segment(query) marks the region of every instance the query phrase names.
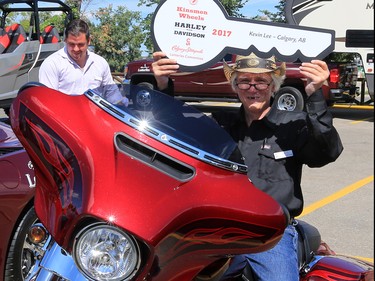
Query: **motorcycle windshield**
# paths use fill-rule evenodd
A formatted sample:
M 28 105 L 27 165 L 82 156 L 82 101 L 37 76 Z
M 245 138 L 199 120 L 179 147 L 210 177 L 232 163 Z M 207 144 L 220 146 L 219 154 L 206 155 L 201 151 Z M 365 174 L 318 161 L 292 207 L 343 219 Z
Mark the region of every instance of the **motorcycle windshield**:
M 247 169 L 237 145 L 228 133 L 217 124 L 215 120 L 193 107 L 181 101 L 163 93 L 152 89 L 131 85 L 126 87 L 115 85 L 89 90 L 85 93 L 91 100 L 104 110 L 124 123 L 172 147 L 201 160 L 223 168 L 229 169 L 234 171 L 246 173 Z M 114 91 L 120 91 L 122 95 L 128 97 L 129 101 L 128 106 L 121 103 L 113 104 L 110 101 Z

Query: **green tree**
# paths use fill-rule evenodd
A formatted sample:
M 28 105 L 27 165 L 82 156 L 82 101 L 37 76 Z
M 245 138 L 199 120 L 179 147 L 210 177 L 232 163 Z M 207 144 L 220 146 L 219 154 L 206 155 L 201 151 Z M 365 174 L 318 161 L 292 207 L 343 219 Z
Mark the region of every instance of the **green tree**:
M 48 11 L 39 12 L 40 29 L 42 33 L 44 28 L 48 25 L 52 25 L 56 26 L 58 31 L 61 33 L 63 33 L 66 20 L 66 15 L 62 12 L 57 14 L 53 12 Z M 35 26 L 30 26 L 31 23 L 35 25 L 35 22 L 31 20 L 33 13 L 29 12 L 13 12 L 6 18 L 6 24 L 8 25 L 12 23 L 17 22 L 21 24 L 28 34 L 31 28 L 31 33 L 35 33 Z
M 279 0 L 279 3 L 275 7 L 277 11 L 274 13 L 272 13 L 267 10 L 260 10 L 261 13 L 268 18 L 269 21 L 274 22 L 286 23 L 285 12 L 284 13 L 285 5 L 285 0 Z M 253 19 L 259 19 L 258 16 Z
M 74 18 L 82 18 L 81 11 L 82 4 L 82 0 L 66 0 L 65 3 L 72 9 L 74 16 Z M 90 2 L 92 1 L 88 0 L 84 2 Z
M 48 25 L 53 25 L 56 27 L 60 34 L 62 34 L 66 25 L 68 20 L 65 14 L 57 14 L 50 12 L 41 12 L 40 15 L 40 21 L 41 31 Z
M 140 12 L 132 12 L 123 6 L 119 6 L 114 10 L 111 4 L 105 8 L 101 8 L 93 14 L 94 20 L 89 23 L 91 27 L 92 44 L 96 53 L 104 57 L 108 62 L 113 72 L 122 71 L 126 63 L 133 60 L 141 58 L 141 46 L 145 38 L 142 32 L 141 27 L 142 18 Z

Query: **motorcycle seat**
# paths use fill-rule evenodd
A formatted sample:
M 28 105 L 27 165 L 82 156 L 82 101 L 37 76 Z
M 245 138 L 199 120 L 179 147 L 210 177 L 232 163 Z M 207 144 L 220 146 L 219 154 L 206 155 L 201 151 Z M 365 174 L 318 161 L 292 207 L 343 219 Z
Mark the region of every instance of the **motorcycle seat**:
M 296 220 L 297 224 L 295 226 L 298 233 L 298 252 L 299 268 L 302 268 L 306 264 L 310 262 L 315 253 L 318 249 L 320 245 L 321 241 L 321 236 L 317 228 L 312 225 L 300 220 Z

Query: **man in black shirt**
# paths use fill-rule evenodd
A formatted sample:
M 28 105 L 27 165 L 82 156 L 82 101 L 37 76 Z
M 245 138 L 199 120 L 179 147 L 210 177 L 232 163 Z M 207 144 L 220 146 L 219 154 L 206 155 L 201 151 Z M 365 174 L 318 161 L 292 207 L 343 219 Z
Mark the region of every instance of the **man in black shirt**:
M 295 228 L 293 217 L 300 215 L 303 209 L 303 197 L 301 187 L 302 166 L 306 164 L 310 167 L 320 167 L 336 160 L 341 153 L 343 148 L 339 135 L 333 125 L 333 119 L 327 108 L 322 92 L 320 88 L 329 76 L 328 65 L 323 61 L 319 60 L 303 63 L 300 67 L 300 71 L 306 78 L 305 92 L 307 96 L 305 105 L 306 111 L 285 111 L 272 107 L 272 97 L 279 89 L 285 79 L 285 64 L 277 65 L 274 57 L 260 58 L 253 53 L 247 56 L 237 56 L 235 65 L 231 67 L 224 62 L 224 73 L 242 104 L 237 115 L 227 114 L 212 115 L 216 120 L 225 127 L 237 143 L 248 167 L 248 177 L 257 187 L 270 195 L 289 210 L 291 218 L 291 223 L 285 230 L 283 237 L 275 247 L 265 252 L 236 256 L 222 280 L 229 280 L 241 273 L 247 262 L 251 266 L 256 280 L 275 281 L 298 281 L 299 277 L 297 248 L 298 234 Z M 168 88 L 168 76 L 178 70 L 178 65 L 176 61 L 164 57 L 164 53 L 156 52 L 154 56 L 153 70 L 160 89 Z

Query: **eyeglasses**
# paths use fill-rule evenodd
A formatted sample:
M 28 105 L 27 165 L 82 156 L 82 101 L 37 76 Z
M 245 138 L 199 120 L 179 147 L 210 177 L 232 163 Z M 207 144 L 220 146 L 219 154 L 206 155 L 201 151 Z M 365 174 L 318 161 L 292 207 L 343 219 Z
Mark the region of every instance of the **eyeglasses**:
M 266 90 L 272 82 L 268 83 L 261 83 L 253 84 L 246 81 L 244 81 L 236 83 L 236 85 L 239 89 L 243 90 L 247 90 L 251 88 L 252 86 L 257 90 Z

